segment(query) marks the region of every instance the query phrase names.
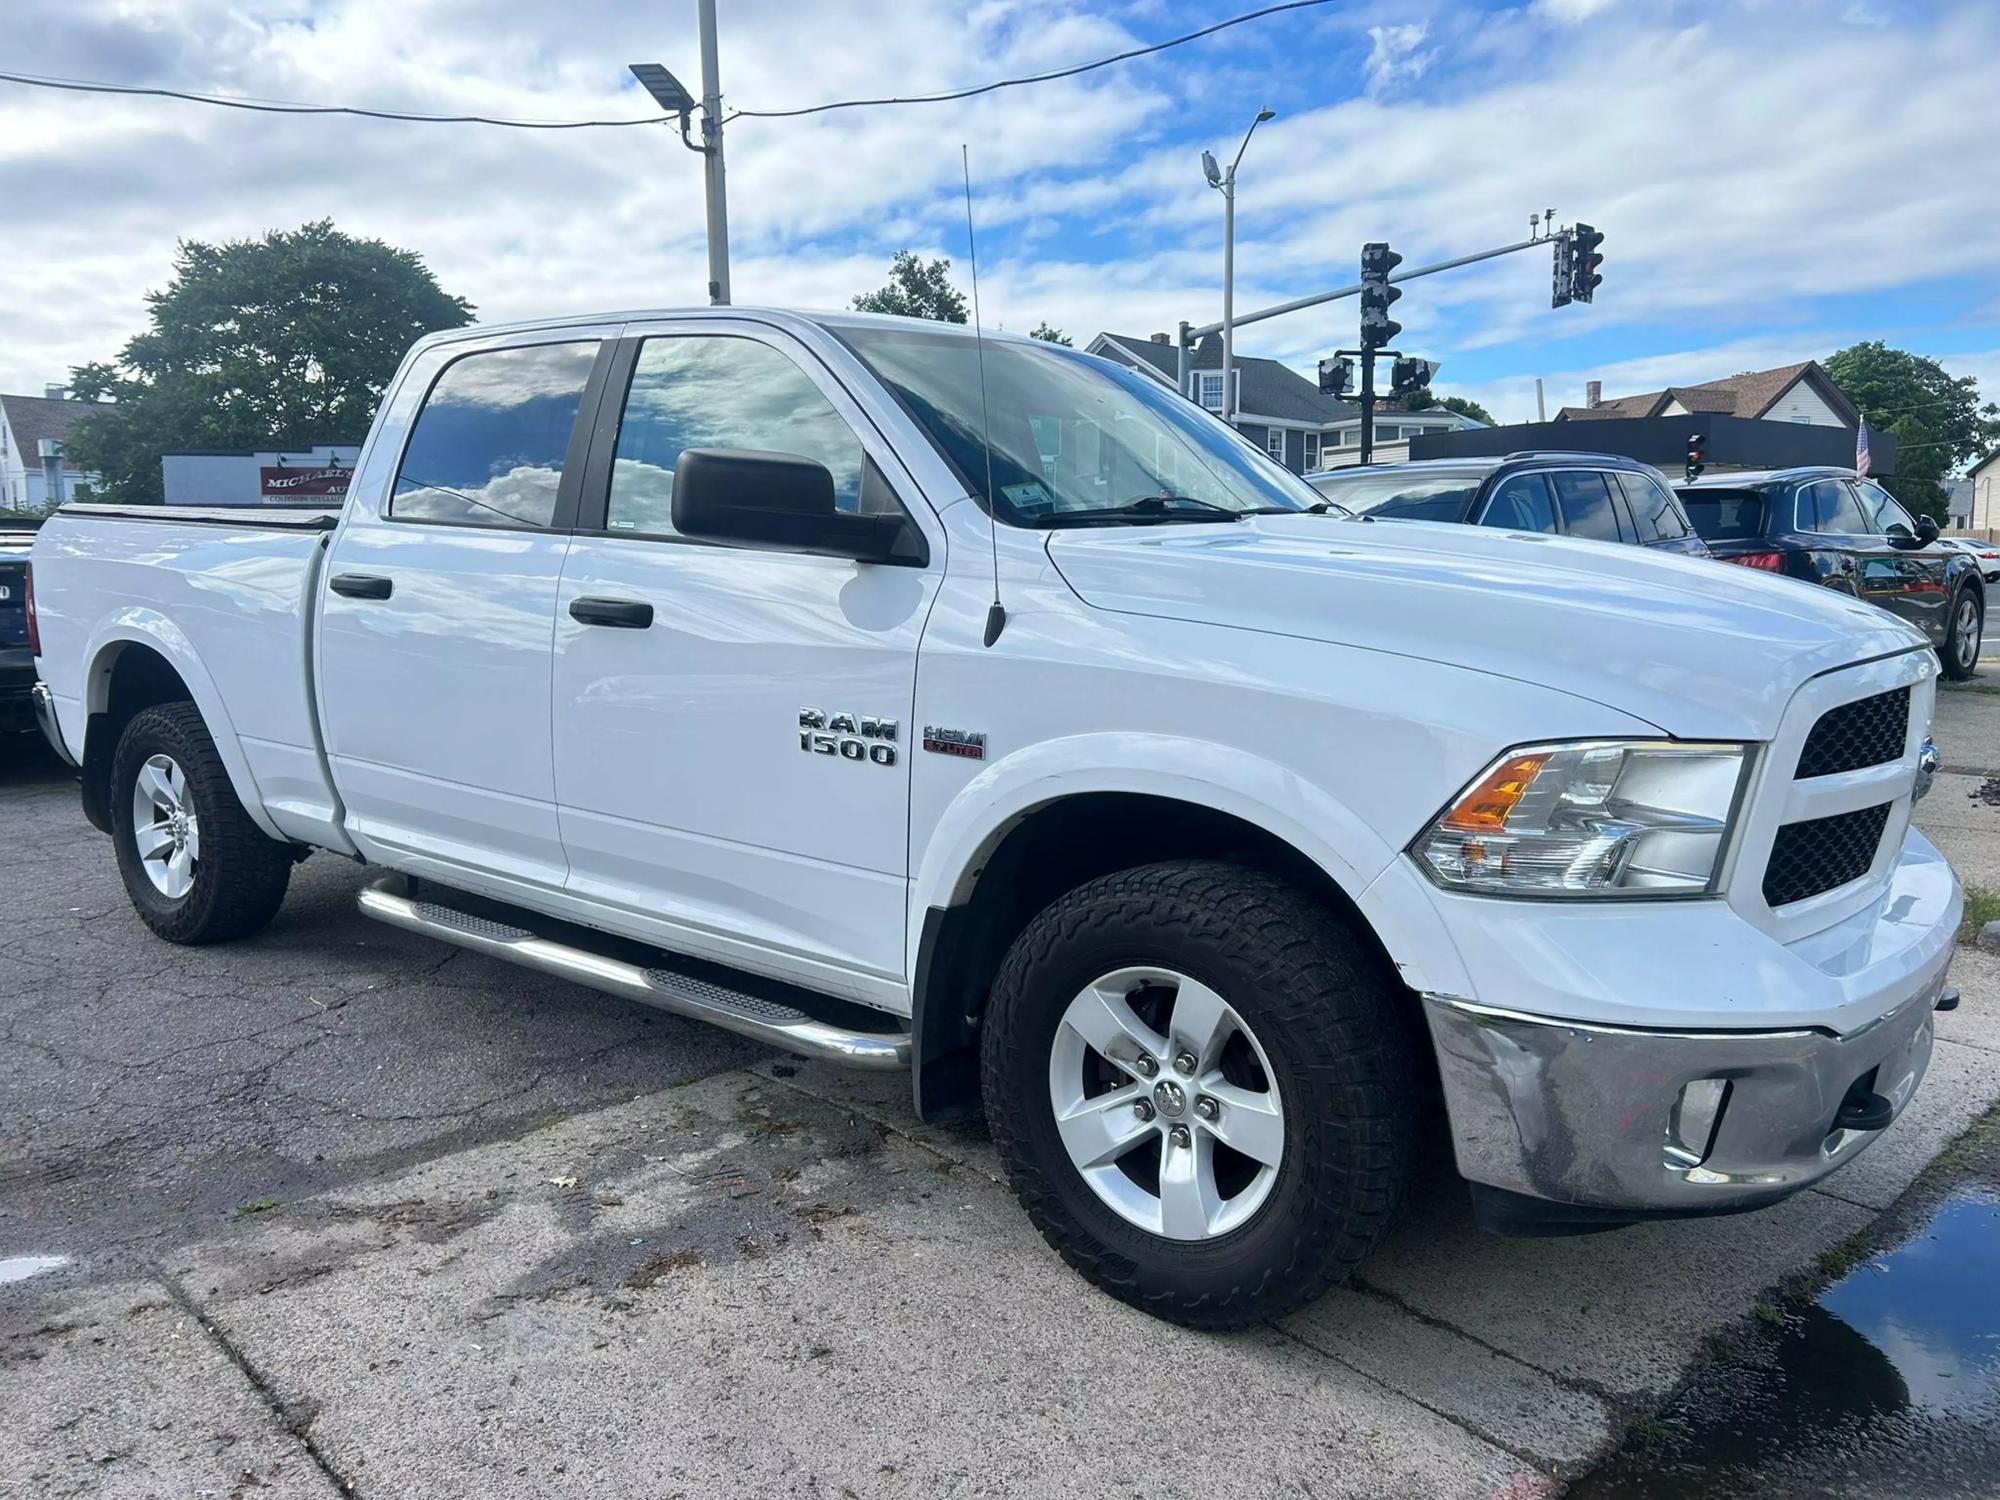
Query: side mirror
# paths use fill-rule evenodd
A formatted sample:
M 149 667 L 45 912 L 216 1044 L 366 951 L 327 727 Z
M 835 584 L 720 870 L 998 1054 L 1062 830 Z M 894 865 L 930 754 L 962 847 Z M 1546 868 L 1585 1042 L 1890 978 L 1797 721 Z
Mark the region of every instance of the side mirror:
M 688 449 L 679 454 L 670 505 L 673 525 L 682 536 L 872 562 L 889 561 L 905 524 L 902 516 L 854 514 L 837 510 L 832 473 L 822 464 L 802 457 L 777 452 L 728 449 Z
M 1925 546 L 1936 542 L 1940 534 L 1938 524 L 1935 519 L 1927 515 L 1920 515 L 1915 518 L 1917 536 Z

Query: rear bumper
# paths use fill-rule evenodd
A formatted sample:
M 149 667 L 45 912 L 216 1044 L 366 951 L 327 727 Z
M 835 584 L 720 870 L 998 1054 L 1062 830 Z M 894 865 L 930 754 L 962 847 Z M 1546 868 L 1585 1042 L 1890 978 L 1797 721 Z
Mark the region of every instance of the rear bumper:
M 1827 1177 L 1865 1149 L 1882 1131 L 1838 1126 L 1844 1102 L 1870 1094 L 1887 1101 L 1891 1119 L 1906 1107 L 1924 1077 L 1933 1043 L 1933 1012 L 1945 985 L 1958 909 L 1954 882 L 1948 922 L 1909 924 L 1893 879 L 1879 906 L 1865 969 L 1836 976 L 1847 997 L 1866 989 L 1873 1003 L 1845 1030 L 1810 1024 L 1782 1029 L 1663 1029 L 1555 1019 L 1436 994 L 1425 995 L 1461 1172 L 1469 1181 L 1522 1198 L 1605 1213 L 1575 1215 L 1607 1222 L 1724 1212 L 1769 1204 Z M 1770 940 L 1745 923 L 1737 959 L 1746 978 L 1769 966 Z M 1909 834 L 1903 859 L 1913 884 L 1934 878 L 1938 856 L 1918 834 Z M 1630 953 L 1634 985 L 1658 983 L 1661 954 L 1651 949 Z
M 0 730 L 20 730 L 29 728 L 34 723 L 31 692 L 37 686 L 35 662 L 27 647 L 0 647 Z
M 63 737 L 55 711 L 53 695 L 46 683 L 36 682 L 32 688 L 31 698 L 33 718 L 49 745 L 64 762 L 74 767 L 77 763 Z

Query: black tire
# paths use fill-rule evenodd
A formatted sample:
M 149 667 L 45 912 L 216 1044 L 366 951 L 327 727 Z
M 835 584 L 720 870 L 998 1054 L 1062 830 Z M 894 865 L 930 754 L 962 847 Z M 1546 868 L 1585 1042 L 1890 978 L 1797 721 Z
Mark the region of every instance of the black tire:
M 1075 1269 L 1108 1293 L 1163 1319 L 1200 1329 L 1230 1330 L 1292 1311 L 1345 1279 L 1377 1248 L 1406 1201 L 1423 1101 L 1401 989 L 1372 947 L 1324 908 L 1279 880 L 1228 864 L 1189 861 L 1150 865 L 1096 879 L 1061 897 L 1028 925 L 1001 963 L 982 1030 L 982 1084 L 987 1120 L 1018 1197 L 1050 1245 Z M 1268 1195 L 1246 1223 L 1213 1239 L 1173 1240 L 1143 1230 L 1106 1205 L 1073 1164 L 1058 1134 L 1050 1091 L 1051 1052 L 1063 1011 L 1084 987 L 1124 966 L 1168 966 L 1217 991 L 1251 1028 L 1267 1056 L 1286 1117 L 1284 1150 Z
M 1945 678 L 1960 682 L 1975 676 L 1983 629 L 1983 596 L 1968 585 L 1953 597 L 1947 637 L 1938 653 Z M 1966 650 L 1964 613 L 1968 604 L 1972 606 L 1970 651 Z
M 228 941 L 246 936 L 266 926 L 283 901 L 294 860 L 292 848 L 265 835 L 244 810 L 200 714 L 192 703 L 176 702 L 145 709 L 128 723 L 114 754 L 108 795 L 113 840 L 121 876 L 135 909 L 152 932 L 175 944 L 196 945 Z M 177 899 L 167 896 L 144 870 L 134 833 L 134 786 L 149 757 L 166 754 L 181 768 L 199 825 L 199 852 L 190 889 Z

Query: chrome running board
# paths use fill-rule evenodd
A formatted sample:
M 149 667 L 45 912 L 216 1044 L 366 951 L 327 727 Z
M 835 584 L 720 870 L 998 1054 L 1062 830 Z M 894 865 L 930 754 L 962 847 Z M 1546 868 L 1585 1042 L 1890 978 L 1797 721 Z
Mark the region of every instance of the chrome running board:
M 411 895 L 406 877 L 391 875 L 364 887 L 357 900 L 361 913 L 382 922 L 727 1030 L 796 1053 L 870 1071 L 907 1068 L 911 1039 L 907 1034 L 854 1031 L 823 1022 L 794 1007 L 735 991 L 664 967 L 643 967 Z

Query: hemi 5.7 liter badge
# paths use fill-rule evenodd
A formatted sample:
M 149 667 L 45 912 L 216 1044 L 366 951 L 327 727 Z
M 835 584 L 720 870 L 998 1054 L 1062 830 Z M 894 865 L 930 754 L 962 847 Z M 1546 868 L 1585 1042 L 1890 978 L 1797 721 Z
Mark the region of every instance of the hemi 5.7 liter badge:
M 930 752 L 978 760 L 985 757 L 986 735 L 982 732 L 971 732 L 927 724 L 923 730 L 922 748 Z

